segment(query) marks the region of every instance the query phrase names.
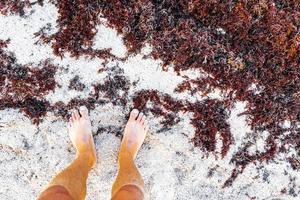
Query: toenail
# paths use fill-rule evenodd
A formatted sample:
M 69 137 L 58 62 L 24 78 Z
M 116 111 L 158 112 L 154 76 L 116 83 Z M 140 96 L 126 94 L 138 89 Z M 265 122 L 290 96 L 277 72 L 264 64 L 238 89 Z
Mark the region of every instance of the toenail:
M 84 106 L 80 106 L 80 110 L 86 110 L 88 109 Z
M 136 109 L 133 109 L 132 111 L 133 113 L 137 113 L 140 112 Z

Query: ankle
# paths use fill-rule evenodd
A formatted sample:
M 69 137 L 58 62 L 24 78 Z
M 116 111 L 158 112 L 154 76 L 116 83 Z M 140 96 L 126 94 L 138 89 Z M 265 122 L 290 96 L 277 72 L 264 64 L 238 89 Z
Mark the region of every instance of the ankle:
M 120 150 L 118 158 L 119 163 L 122 162 L 132 162 L 130 161 L 134 162 L 135 158 L 134 153 L 130 152 L 132 151 L 124 150 Z
M 82 152 L 77 152 L 76 157 L 76 159 L 82 160 L 90 166 L 90 167 L 94 165 L 96 161 L 96 158 L 93 152 L 91 151 L 86 151 Z

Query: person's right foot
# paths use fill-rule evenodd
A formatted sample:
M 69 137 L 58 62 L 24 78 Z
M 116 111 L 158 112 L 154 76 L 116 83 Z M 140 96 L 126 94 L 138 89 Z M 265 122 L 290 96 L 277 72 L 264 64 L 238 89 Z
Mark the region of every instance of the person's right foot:
M 149 129 L 149 127 L 145 117 L 141 111 L 140 113 L 137 109 L 133 109 L 130 114 L 130 116 L 125 128 L 122 141 L 120 150 L 120 154 L 122 154 L 132 156 L 133 159 L 135 159 L 138 152 L 144 141 L 146 134 Z
M 93 166 L 96 164 L 96 154 L 94 142 L 92 134 L 91 122 L 88 113 L 88 109 L 84 106 L 79 109 L 80 113 L 76 110 L 73 111 L 68 124 L 69 135 L 71 140 L 73 144 L 77 150 L 77 156 L 80 154 L 85 154 L 89 155 L 89 157 Z

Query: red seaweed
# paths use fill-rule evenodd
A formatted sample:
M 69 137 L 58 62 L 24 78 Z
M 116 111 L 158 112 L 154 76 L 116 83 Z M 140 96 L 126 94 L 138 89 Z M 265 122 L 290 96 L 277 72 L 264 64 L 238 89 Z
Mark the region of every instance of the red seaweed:
M 0 48 L 0 67 L 0 110 L 7 108 L 18 108 L 22 110 L 26 115 L 33 119 L 33 123 L 39 123 L 40 117 L 44 116 L 49 106 L 49 101 L 44 100 L 44 96 L 55 89 L 56 85 L 54 76 L 56 72 L 57 67 L 51 64 L 50 60 L 43 61 L 38 64 L 42 68 L 38 67 L 29 65 L 21 65 L 17 63 L 16 59 L 12 53 L 6 52 L 4 50 L 8 41 L 1 41 L 0 43 L 2 48 Z
M 78 75 L 76 76 L 70 80 L 69 89 L 75 89 L 73 90 L 83 91 L 85 89 L 85 85 L 84 84 L 80 82 L 80 78 Z
M 34 5 L 34 4 L 38 4 L 42 6 L 43 6 L 43 1 L 45 0 L 37 0 L 33 2 L 28 0 L 3 0 L 1 1 L 0 2 L 0 13 L 4 15 L 12 14 L 16 14 L 22 17 L 23 16 L 25 15 L 25 9 L 30 7 Z
M 229 125 L 226 121 L 229 116 L 229 111 L 226 110 L 224 106 L 225 103 L 221 101 L 208 99 L 202 102 L 193 103 L 186 101 L 177 100 L 166 94 L 161 94 L 155 90 L 144 90 L 136 93 L 133 99 L 134 107 L 144 111 L 145 112 L 150 112 L 156 116 L 163 116 L 166 120 L 162 122 L 163 126 L 163 130 L 165 130 L 169 127 L 171 127 L 176 124 L 180 121 L 180 116 L 178 112 L 189 112 L 193 113 L 193 117 L 191 119 L 191 123 L 195 128 L 195 134 L 192 140 L 193 144 L 197 147 L 200 147 L 203 151 L 207 153 L 211 152 L 215 152 L 216 148 L 216 136 L 219 132 L 223 142 L 221 154 L 223 158 L 227 153 L 231 144 L 233 143 L 233 139 L 230 133 Z M 147 103 L 152 102 L 154 107 L 148 108 Z
M 100 9 L 99 5 L 99 1 L 89 0 L 61 0 L 59 1 L 54 1 L 54 2 L 58 9 L 59 16 L 57 22 L 59 29 L 57 33 L 51 34 L 47 34 L 47 30 L 52 27 L 46 26 L 36 33 L 35 32 L 35 36 L 38 37 L 40 42 L 45 43 L 51 43 L 53 50 L 54 54 L 58 56 L 63 57 L 66 52 L 69 52 L 71 56 L 76 57 L 83 55 L 88 56 L 92 58 L 97 57 L 105 59 L 112 58 L 117 58 L 112 54 L 110 53 L 110 49 L 106 49 L 96 50 L 92 48 L 94 36 L 97 34 L 96 25 L 100 23 L 99 19 Z
M 104 101 L 110 102 L 114 105 L 118 105 L 123 106 L 127 105 L 128 91 L 130 87 L 130 83 L 128 79 L 120 73 L 117 73 L 112 76 L 108 75 L 105 79 L 103 84 L 98 84 L 94 85 L 94 95 L 93 93 L 94 98 L 98 100 L 102 99 Z M 114 72 L 116 72 L 116 69 L 114 69 Z

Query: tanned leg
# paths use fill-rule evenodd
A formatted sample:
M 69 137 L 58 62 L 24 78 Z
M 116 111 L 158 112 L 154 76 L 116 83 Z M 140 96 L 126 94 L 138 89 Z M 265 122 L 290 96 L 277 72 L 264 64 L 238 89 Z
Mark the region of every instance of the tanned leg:
M 135 109 L 130 112 L 130 117 L 126 125 L 120 149 L 119 154 L 118 160 L 119 168 L 118 174 L 115 182 L 112 188 L 112 199 L 115 200 L 119 199 L 126 200 L 140 200 L 144 198 L 144 183 L 142 178 L 136 166 L 134 161 L 138 152 L 144 141 L 146 134 L 148 130 L 148 124 L 144 115 L 136 109 Z
M 43 200 L 81 200 L 85 199 L 86 193 L 86 182 L 89 172 L 96 162 L 96 154 L 91 129 L 91 123 L 88 115 L 88 111 L 86 107 L 80 107 L 80 115 L 77 110 L 72 112 L 72 115 L 68 124 L 68 129 L 70 138 L 77 151 L 75 160 L 65 169 L 52 179 L 46 190 L 42 192 L 38 199 Z

